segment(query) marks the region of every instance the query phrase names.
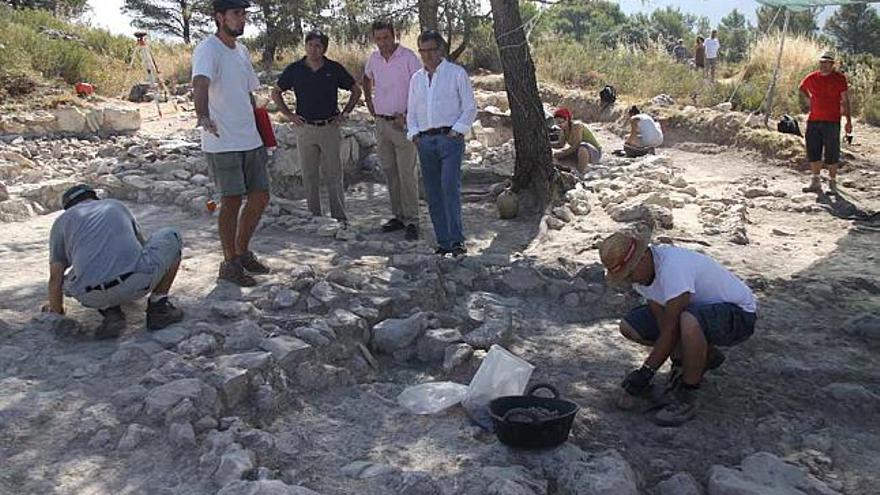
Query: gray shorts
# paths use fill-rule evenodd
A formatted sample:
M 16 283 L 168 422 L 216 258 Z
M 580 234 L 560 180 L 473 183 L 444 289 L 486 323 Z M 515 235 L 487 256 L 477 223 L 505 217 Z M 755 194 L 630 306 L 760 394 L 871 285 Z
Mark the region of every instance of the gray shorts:
M 84 306 L 97 309 L 104 309 L 139 299 L 151 292 L 159 283 L 172 266 L 180 259 L 183 244 L 181 236 L 175 228 L 162 228 L 149 238 L 145 244 L 134 270 L 122 281 L 106 289 L 94 289 L 75 294 L 66 293 L 75 298 Z
M 716 304 L 690 304 L 685 310 L 697 319 L 706 338 L 709 343 L 716 346 L 733 346 L 746 340 L 753 334 L 756 321 L 756 314 L 744 311 L 738 305 L 729 303 L 718 303 Z M 643 341 L 655 342 L 660 336 L 660 327 L 648 305 L 642 305 L 632 310 L 623 318 L 639 335 Z
M 590 164 L 596 164 L 600 163 L 602 155 L 601 151 L 589 142 L 580 142 L 579 146 L 587 149 L 589 153 L 590 159 Z
M 261 147 L 247 151 L 238 151 L 215 153 L 205 153 L 217 190 L 221 196 L 238 196 L 257 191 L 269 191 L 268 157 L 265 147 Z

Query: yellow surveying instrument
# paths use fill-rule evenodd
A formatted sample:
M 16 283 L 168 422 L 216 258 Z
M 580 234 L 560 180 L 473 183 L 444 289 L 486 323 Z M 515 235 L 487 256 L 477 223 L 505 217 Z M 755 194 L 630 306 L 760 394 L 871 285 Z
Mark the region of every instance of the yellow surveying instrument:
M 136 87 L 146 86 L 148 88 L 161 90 L 161 94 L 157 93 L 154 98 L 159 116 L 163 116 L 160 106 L 160 101 L 163 97 L 166 101 L 169 99 L 167 89 L 160 75 L 158 67 L 146 41 L 147 32 L 134 32 L 136 40 L 131 59 L 130 67 L 134 67 L 135 63 L 140 61 L 146 74 L 146 85 L 137 85 Z M 138 91 L 138 94 L 141 98 L 144 94 Z M 172 102 L 176 110 L 176 103 Z M 135 94 L 134 87 L 131 93 Z

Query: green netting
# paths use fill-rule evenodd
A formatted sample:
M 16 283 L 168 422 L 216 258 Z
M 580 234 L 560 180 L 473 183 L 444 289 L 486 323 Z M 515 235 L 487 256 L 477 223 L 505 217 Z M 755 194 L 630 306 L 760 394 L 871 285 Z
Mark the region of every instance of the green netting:
M 817 7 L 852 4 L 865 3 L 878 3 L 880 0 L 756 0 L 760 3 L 772 7 L 785 7 L 794 10 L 802 10 Z

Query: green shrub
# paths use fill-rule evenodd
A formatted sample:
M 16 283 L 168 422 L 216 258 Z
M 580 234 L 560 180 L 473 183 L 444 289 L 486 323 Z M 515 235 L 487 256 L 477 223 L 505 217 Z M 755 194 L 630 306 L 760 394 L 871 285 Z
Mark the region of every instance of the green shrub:
M 870 124 L 876 126 L 880 126 L 880 96 L 875 96 L 870 101 L 866 102 L 862 113 L 865 121 Z

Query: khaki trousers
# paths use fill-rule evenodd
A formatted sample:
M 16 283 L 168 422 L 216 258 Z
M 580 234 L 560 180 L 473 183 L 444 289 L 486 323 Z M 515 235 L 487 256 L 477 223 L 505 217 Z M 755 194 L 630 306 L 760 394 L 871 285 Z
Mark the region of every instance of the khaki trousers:
M 387 179 L 392 211 L 393 216 L 405 224 L 418 224 L 419 214 L 419 192 L 417 158 L 417 150 L 413 142 L 407 139 L 405 131 L 394 128 L 393 123 L 384 119 L 378 118 L 376 122 L 378 147 L 378 153 Z
M 299 130 L 297 138 L 297 145 L 308 207 L 313 216 L 322 216 L 321 206 L 320 187 L 322 179 L 328 194 L 331 217 L 341 221 L 346 220 L 344 201 L 343 171 L 340 156 L 341 135 L 339 127 L 333 124 L 322 126 L 317 126 L 305 124 Z

